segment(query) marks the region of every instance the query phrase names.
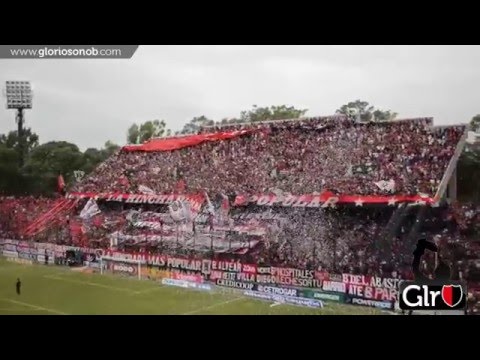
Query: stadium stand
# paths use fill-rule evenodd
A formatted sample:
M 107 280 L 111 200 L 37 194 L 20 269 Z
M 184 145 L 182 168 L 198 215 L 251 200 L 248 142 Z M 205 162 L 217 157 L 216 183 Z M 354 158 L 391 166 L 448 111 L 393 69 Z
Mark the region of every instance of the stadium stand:
M 249 263 L 405 278 L 409 279 L 412 243 L 421 232 L 452 247 L 451 255 L 464 279 L 476 279 L 475 243 L 471 242 L 472 227 L 479 223 L 480 208 L 442 205 L 434 208 L 417 205 L 439 203 L 460 151 L 466 132 L 465 126 L 433 127 L 431 118 L 410 119 L 383 123 L 357 123 L 344 115 L 203 129 L 196 136 L 153 140 L 139 146 L 126 146 L 103 163 L 84 179 L 70 188 L 66 199 L 0 198 L 0 233 L 5 237 L 124 250 L 242 259 Z M 468 261 L 458 259 L 468 253 Z

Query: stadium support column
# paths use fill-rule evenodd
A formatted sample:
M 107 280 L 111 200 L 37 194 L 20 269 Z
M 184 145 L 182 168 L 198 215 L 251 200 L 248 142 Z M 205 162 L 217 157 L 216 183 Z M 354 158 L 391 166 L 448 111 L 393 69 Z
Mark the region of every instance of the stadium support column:
M 456 167 L 454 171 L 453 171 L 449 181 L 448 188 L 448 199 L 451 203 L 452 202 L 456 201 L 457 197 L 457 169 Z

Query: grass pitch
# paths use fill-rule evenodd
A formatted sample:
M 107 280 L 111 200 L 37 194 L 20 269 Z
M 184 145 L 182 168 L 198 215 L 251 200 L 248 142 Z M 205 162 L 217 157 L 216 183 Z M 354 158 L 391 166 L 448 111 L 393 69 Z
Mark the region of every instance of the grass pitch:
M 275 305 L 271 303 L 244 297 L 239 292 L 219 289 L 211 292 L 202 292 L 160 285 L 152 281 L 142 281 L 106 275 L 82 273 L 61 267 L 37 265 L 22 265 L 0 258 L 0 315 L 89 315 L 94 314 L 117 315 L 221 315 L 370 315 L 383 313 L 375 309 L 327 302 L 323 309 L 313 309 L 288 305 Z M 15 284 L 17 277 L 22 281 L 22 295 L 16 295 Z

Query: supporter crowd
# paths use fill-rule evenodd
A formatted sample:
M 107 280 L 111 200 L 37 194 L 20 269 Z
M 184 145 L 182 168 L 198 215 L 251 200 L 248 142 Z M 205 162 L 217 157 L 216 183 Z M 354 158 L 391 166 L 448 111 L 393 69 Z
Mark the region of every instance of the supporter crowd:
M 220 194 L 235 195 L 276 193 L 313 194 L 327 190 L 340 194 L 374 195 L 387 194 L 435 194 L 464 130 L 461 126 L 432 128 L 431 119 L 426 118 L 374 124 L 357 123 L 345 117 L 330 117 L 254 125 L 236 125 L 221 130 L 238 130 L 248 127 L 254 130 L 250 134 L 224 141 L 209 142 L 175 151 L 155 152 L 120 151 L 103 163 L 82 181 L 69 190 L 79 192 L 109 192 L 138 193 L 141 186 L 157 193 L 197 193 L 206 191 L 213 198 Z M 395 208 L 353 208 L 341 207 L 333 209 L 307 208 L 271 208 L 252 206 L 233 208 L 228 219 L 213 216 L 203 209 L 196 221 L 180 224 L 172 222 L 166 205 L 134 205 L 98 201 L 98 213 L 86 219 L 79 216 L 87 200 L 83 200 L 67 214 L 33 237 L 37 241 L 51 243 L 167 254 L 179 254 L 240 259 L 248 263 L 314 269 L 337 273 L 368 274 L 388 277 L 411 278 L 412 242 L 409 236 L 409 228 L 416 219 L 407 219 L 406 224 L 394 235 L 386 257 L 381 238 Z M 480 280 L 477 244 L 468 240 L 477 237 L 480 220 L 480 207 L 454 204 L 428 215 L 423 232 L 447 249 L 459 277 L 471 281 Z M 26 227 L 52 207 L 54 199 L 26 197 L 22 198 L 0 197 L 0 237 L 22 240 Z M 422 271 L 432 273 L 434 261 L 428 254 L 422 264 Z M 394 185 L 387 188 L 377 185 L 382 180 Z
M 156 193 L 169 193 L 182 191 L 194 193 L 206 190 L 210 194 L 254 194 L 278 191 L 294 194 L 311 194 L 327 190 L 342 194 L 372 195 L 377 194 L 392 194 L 416 195 L 420 193 L 433 196 L 437 190 L 447 166 L 464 131 L 462 126 L 431 128 L 431 119 L 425 118 L 385 123 L 357 123 L 345 117 L 331 117 L 256 125 L 252 133 L 229 140 L 203 143 L 197 146 L 172 151 L 158 152 L 120 152 L 101 165 L 83 181 L 71 190 L 81 192 L 114 192 L 137 193 L 140 185 L 148 187 Z M 376 183 L 389 180 L 394 186 L 382 189 Z

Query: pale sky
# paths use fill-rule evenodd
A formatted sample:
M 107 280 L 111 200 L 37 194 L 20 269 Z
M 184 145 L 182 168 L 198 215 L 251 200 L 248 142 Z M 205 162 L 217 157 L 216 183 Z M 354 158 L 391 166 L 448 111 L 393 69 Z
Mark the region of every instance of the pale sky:
M 140 46 L 132 59 L 68 59 L 0 60 L 0 81 L 3 88 L 6 80 L 30 80 L 34 89 L 33 110 L 26 111 L 26 125 L 39 134 L 41 142 L 64 140 L 76 143 L 83 151 L 88 147 L 100 147 L 109 139 L 123 146 L 127 129 L 132 123 L 164 118 L 169 128 L 178 130 L 193 117 L 203 115 L 216 120 L 238 116 L 240 111 L 250 109 L 253 104 L 264 106 L 285 104 L 309 109 L 307 116 L 330 115 L 343 104 L 358 99 L 364 100 L 381 109 L 397 111 L 400 118 L 433 116 L 437 125 L 467 122 L 475 115 L 480 113 L 480 46 L 256 46 Z M 3 97 L 0 112 L 0 134 L 15 129 L 14 111 L 5 109 Z

